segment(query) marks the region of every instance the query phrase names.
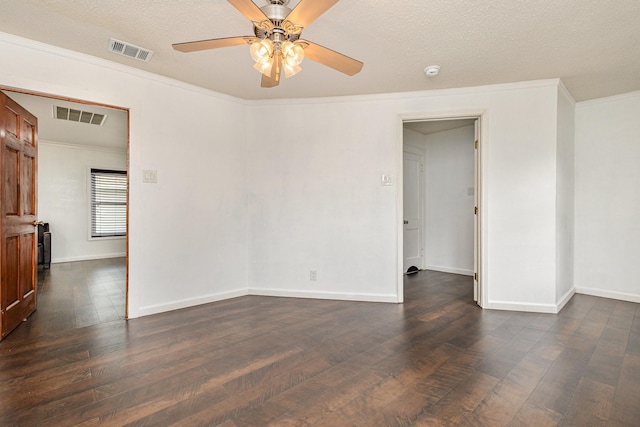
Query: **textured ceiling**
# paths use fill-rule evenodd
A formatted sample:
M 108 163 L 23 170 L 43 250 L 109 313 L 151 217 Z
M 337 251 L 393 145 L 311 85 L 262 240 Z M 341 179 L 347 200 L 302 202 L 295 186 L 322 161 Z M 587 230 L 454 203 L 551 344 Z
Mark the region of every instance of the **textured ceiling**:
M 640 90 L 640 0 L 595 1 L 577 0 L 401 0 L 341 0 L 304 30 L 302 37 L 365 62 L 362 72 L 352 78 L 309 60 L 303 61 L 301 73 L 283 81 L 278 88 L 266 89 L 260 87 L 260 74 L 253 69 L 247 45 L 186 54 L 172 50 L 171 43 L 251 34 L 252 25 L 225 0 L 19 0 L 0 0 L 0 31 L 96 56 L 246 99 L 290 98 L 398 92 L 460 87 L 560 77 L 577 101 Z M 111 37 L 155 51 L 149 64 L 108 53 L 107 48 Z M 434 78 L 427 78 L 422 70 L 433 63 L 441 66 L 441 74 Z M 266 0 L 254 0 L 261 7 Z
M 99 147 L 125 151 L 127 146 L 128 134 L 128 115 L 126 111 L 100 107 L 93 105 L 82 104 L 56 99 L 7 91 L 2 91 L 38 118 L 38 137 L 39 141 L 58 142 L 76 145 Z M 55 119 L 53 117 L 53 105 L 106 115 L 106 119 L 101 126 Z

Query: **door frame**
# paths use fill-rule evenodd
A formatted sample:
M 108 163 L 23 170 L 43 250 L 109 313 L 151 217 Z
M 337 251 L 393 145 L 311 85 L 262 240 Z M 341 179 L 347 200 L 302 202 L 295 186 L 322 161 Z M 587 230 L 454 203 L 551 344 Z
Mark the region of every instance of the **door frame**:
M 404 145 L 403 126 L 405 122 L 426 121 L 438 121 L 472 119 L 477 120 L 478 131 L 477 135 L 478 147 L 476 152 L 477 156 L 474 173 L 477 178 L 476 196 L 478 212 L 477 217 L 477 228 L 474 234 L 477 266 L 477 285 L 478 293 L 477 304 L 481 307 L 486 307 L 488 300 L 488 283 L 486 279 L 487 227 L 485 212 L 487 206 L 486 197 L 487 193 L 486 178 L 486 158 L 483 154 L 486 141 L 486 110 L 480 109 L 478 110 L 458 110 L 443 112 L 406 113 L 398 115 L 397 124 L 396 157 L 396 166 L 398 171 L 397 184 L 396 210 L 397 226 L 396 230 L 397 242 L 396 272 L 397 284 L 397 302 L 402 303 L 404 299 L 403 243 L 403 195 L 404 191 L 403 174 L 403 149 Z
M 130 197 L 130 153 L 131 149 L 130 144 L 131 118 L 130 109 L 118 106 L 97 102 L 56 95 L 42 92 L 8 86 L 0 84 L 0 90 L 10 92 L 20 93 L 35 96 L 87 105 L 113 109 L 126 112 L 127 116 L 126 160 L 127 182 L 127 188 L 126 201 L 127 205 L 126 214 L 126 231 L 125 254 L 125 282 L 125 320 L 129 318 L 129 303 L 130 299 L 129 290 L 129 240 L 130 232 L 129 227 Z

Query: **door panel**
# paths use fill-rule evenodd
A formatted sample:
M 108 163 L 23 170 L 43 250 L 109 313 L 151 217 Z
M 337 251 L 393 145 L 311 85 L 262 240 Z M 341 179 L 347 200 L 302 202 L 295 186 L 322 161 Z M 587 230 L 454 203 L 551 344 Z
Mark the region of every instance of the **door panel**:
M 422 183 L 422 157 L 411 153 L 405 152 L 403 166 L 403 186 L 404 190 L 403 197 L 404 224 L 403 231 L 404 240 L 403 249 L 403 271 L 406 272 L 409 267 L 414 266 L 420 269 L 423 269 L 422 252 L 422 208 L 423 204 Z
M 18 285 L 18 269 L 8 269 L 3 266 L 2 273 L 3 283 L 2 281 L 3 299 L 3 311 L 5 307 L 11 307 L 19 302 L 19 297 L 20 293 Z M 6 261 L 6 265 L 17 265 L 19 258 L 19 250 L 20 248 L 18 235 L 5 239 L 5 246 L 4 244 L 5 253 L 3 257 Z
M 4 214 L 7 216 L 14 216 L 18 214 L 19 198 L 19 181 L 18 177 L 19 163 L 19 154 L 16 150 L 9 148 L 5 148 L 4 159 L 4 186 L 3 190 Z
M 36 255 L 37 243 L 36 229 L 34 224 L 37 219 L 37 195 L 36 191 L 37 175 L 37 119 L 27 111 L 0 91 L 0 175 L 3 180 L 0 197 L 0 247 L 2 251 L 0 258 L 0 329 L 2 339 L 16 327 L 36 309 L 37 261 Z
M 26 187 L 22 191 L 22 215 L 35 215 L 34 196 L 33 191 L 35 188 L 34 178 L 35 160 L 34 158 L 24 154 L 21 166 L 22 175 L 21 180 L 22 186 Z

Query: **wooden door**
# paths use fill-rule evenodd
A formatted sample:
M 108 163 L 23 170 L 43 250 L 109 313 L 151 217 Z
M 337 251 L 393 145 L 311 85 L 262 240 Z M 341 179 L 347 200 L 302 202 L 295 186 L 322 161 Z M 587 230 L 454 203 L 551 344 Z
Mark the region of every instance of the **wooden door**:
M 412 266 L 423 269 L 423 238 L 422 240 L 423 219 L 422 215 L 423 209 L 423 187 L 422 183 L 423 171 L 423 161 L 422 157 L 408 152 L 404 152 L 403 171 L 403 203 L 404 221 L 403 234 L 403 269 L 405 272 Z
M 37 220 L 37 118 L 0 91 L 0 174 L 2 181 L 0 188 L 0 275 L 1 313 L 0 320 L 1 340 L 36 310 L 37 264 L 37 236 L 35 224 Z

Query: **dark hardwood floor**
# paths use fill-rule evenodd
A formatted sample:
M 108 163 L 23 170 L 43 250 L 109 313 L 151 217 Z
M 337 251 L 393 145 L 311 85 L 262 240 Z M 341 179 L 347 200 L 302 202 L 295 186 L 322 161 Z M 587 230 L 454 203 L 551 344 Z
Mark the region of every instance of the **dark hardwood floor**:
M 30 327 L 30 334 L 17 330 L 0 344 L 0 426 L 65 425 L 294 426 L 435 426 L 443 425 L 512 426 L 639 426 L 640 418 L 640 305 L 576 294 L 559 315 L 480 310 L 471 300 L 471 282 L 469 277 L 433 272 L 423 272 L 406 278 L 404 305 L 248 296 L 128 321 L 116 320 L 75 329 L 57 330 L 39 323 L 55 321 L 39 312 L 20 328 Z
M 87 326 L 124 319 L 126 300 L 126 263 L 125 258 L 106 259 L 54 264 L 48 269 L 38 269 L 38 309 L 30 321 L 26 323 L 22 333 L 38 334 Z
M 38 268 L 38 309 L 28 320 L 11 333 L 12 340 L 38 339 L 45 334 L 119 320 L 124 320 L 126 300 L 126 258 L 108 259 L 52 264 L 50 269 Z

